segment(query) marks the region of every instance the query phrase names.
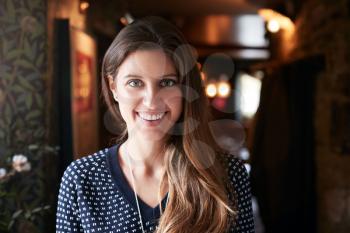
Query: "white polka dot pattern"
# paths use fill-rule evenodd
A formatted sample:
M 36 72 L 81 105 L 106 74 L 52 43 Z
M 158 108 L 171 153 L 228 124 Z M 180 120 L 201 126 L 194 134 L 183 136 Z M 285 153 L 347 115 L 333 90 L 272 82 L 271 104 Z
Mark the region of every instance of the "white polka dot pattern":
M 66 170 L 62 178 L 58 199 L 58 203 L 56 217 L 56 233 L 84 232 L 85 233 L 141 233 L 141 227 L 137 211 L 126 199 L 114 183 L 108 166 L 106 162 L 107 148 L 92 155 L 82 158 L 71 163 Z M 234 186 L 237 197 L 238 217 L 236 223 L 229 232 L 240 233 L 249 233 L 254 232 L 254 226 L 252 210 L 251 197 L 248 175 L 242 162 L 235 158 L 228 158 L 229 167 L 228 171 L 230 179 Z M 153 232 L 157 226 L 157 220 L 144 223 L 144 229 L 148 232 Z
M 231 155 L 225 157 L 228 164 L 228 170 L 229 176 L 234 188 L 236 194 L 237 202 L 237 207 L 238 215 L 234 226 L 230 230 L 231 233 L 255 233 L 254 226 L 254 221 L 252 207 L 252 201 L 249 178 L 247 171 L 242 161 L 236 158 Z M 232 198 L 232 194 L 228 197 Z

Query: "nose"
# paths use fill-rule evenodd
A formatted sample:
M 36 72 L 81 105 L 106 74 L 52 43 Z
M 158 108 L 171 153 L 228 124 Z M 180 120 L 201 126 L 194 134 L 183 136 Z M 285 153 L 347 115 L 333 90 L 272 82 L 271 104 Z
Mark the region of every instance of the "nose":
M 149 87 L 145 90 L 143 98 L 143 105 L 150 109 L 157 109 L 158 106 L 159 108 L 159 103 L 161 102 L 161 98 L 160 93 L 157 87 L 151 86 L 147 86 Z

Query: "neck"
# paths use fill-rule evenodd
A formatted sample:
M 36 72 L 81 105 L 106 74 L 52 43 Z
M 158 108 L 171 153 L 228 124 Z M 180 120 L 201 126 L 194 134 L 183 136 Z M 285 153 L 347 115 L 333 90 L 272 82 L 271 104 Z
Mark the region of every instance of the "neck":
M 160 141 L 149 141 L 139 140 L 135 137 L 127 139 L 122 145 L 125 156 L 129 156 L 133 169 L 135 169 L 135 172 L 140 173 L 143 175 L 150 176 L 158 175 L 162 173 L 164 169 L 164 151 L 163 149 L 164 143 Z

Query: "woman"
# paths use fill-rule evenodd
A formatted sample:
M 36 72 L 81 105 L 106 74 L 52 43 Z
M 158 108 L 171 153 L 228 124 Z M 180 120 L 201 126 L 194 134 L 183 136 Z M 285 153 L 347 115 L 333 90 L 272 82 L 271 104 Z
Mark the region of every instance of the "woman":
M 118 34 L 105 55 L 102 70 L 102 90 L 106 103 L 123 130 L 121 135 L 114 146 L 73 162 L 67 169 L 62 179 L 57 210 L 57 232 L 126 232 L 188 233 L 254 232 L 251 203 L 251 195 L 246 171 L 242 163 L 218 147 L 215 142 L 208 125 L 209 117 L 207 116 L 208 106 L 196 61 L 190 48 L 180 32 L 174 26 L 162 19 L 154 17 L 149 17 L 137 21 L 127 26 Z

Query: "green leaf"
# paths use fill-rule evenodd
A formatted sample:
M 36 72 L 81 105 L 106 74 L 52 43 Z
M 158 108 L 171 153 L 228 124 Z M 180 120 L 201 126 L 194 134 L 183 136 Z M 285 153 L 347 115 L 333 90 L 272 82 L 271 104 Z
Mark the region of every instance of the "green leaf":
M 0 127 L 4 127 L 5 125 L 5 124 L 4 120 L 0 118 Z M 1 184 L 1 183 L 0 182 L 0 184 Z M 0 185 L 0 187 L 1 187 L 1 186 Z
M 5 120 L 7 124 L 10 124 L 11 122 L 12 116 L 13 118 L 12 114 L 12 110 L 10 106 L 10 105 L 5 103 L 5 108 L 4 106 L 5 112 L 4 110 L 5 116 Z
M 44 55 L 46 54 L 42 53 L 38 56 L 38 57 L 35 64 L 36 64 L 37 67 L 41 67 L 43 63 L 44 59 Z
M 24 16 L 25 15 L 30 15 L 33 13 L 29 10 L 31 9 L 25 8 L 19 8 L 15 11 L 17 11 L 17 14 Z
M 39 49 L 41 50 L 45 50 L 44 49 L 46 45 L 46 43 L 42 41 L 41 42 L 39 46 Z
M 8 47 L 8 43 L 6 39 L 4 38 L 2 38 L 2 47 L 3 53 L 4 55 L 8 53 L 9 48 Z
M 16 58 L 20 57 L 21 53 L 22 55 L 22 50 L 20 49 L 14 49 L 12 50 L 11 50 L 8 52 L 4 54 L 5 59 L 10 60 L 12 60 Z
M 33 30 L 31 34 L 31 37 L 29 37 L 33 40 L 37 39 L 37 37 L 41 36 L 45 36 L 45 32 L 43 26 L 41 24 L 37 24 L 35 28 Z
M 3 17 L 1 18 L 0 19 L 0 25 L 12 24 L 15 23 L 15 17 L 11 17 L 5 18 L 7 17 Z M 4 32 L 0 32 L 0 36 L 2 33 Z
M 39 128 L 34 132 L 34 136 L 37 138 L 40 138 L 44 136 L 45 134 L 45 129 L 43 128 Z
M 16 101 L 17 103 L 21 103 L 25 101 L 26 97 L 26 96 L 25 92 L 21 92 L 23 93 L 18 97 Z
M 13 4 L 13 0 L 7 0 L 6 4 L 7 8 L 6 15 L 8 18 L 11 17 L 15 17 L 15 8 Z
M 43 106 L 43 98 L 40 94 L 36 93 L 35 94 L 35 98 L 39 108 L 42 108 Z
M 42 206 L 44 207 L 38 207 L 32 210 L 32 213 L 35 213 L 40 212 L 46 210 L 47 210 L 46 206 Z
M 33 60 L 34 56 L 34 51 L 33 53 L 32 47 L 29 42 L 28 39 L 24 39 L 24 53 L 27 57 L 29 60 Z
M 14 219 L 18 217 L 18 216 L 22 214 L 23 210 L 21 209 L 19 210 L 18 210 L 12 215 L 12 219 Z
M 39 149 L 39 145 L 37 144 L 30 144 L 29 146 L 28 144 L 28 149 L 31 150 L 35 150 Z
M 9 36 L 9 34 L 16 33 L 17 35 L 18 31 L 22 30 L 21 29 L 20 27 L 15 21 L 14 24 L 10 24 L 6 26 L 8 27 L 3 28 L 3 33 L 7 36 Z M 9 41 L 10 44 L 12 42 L 13 44 L 13 41 L 16 41 L 14 40 L 12 41 Z
M 32 91 L 35 91 L 35 89 L 31 83 L 27 81 L 25 77 L 21 76 L 23 77 L 19 77 L 18 79 L 20 84 L 24 87 Z
M 31 217 L 31 212 L 30 211 L 26 211 L 25 214 L 25 218 L 27 219 Z
M 32 106 L 32 95 L 30 94 L 28 94 L 26 100 L 25 98 L 25 102 L 27 109 L 30 109 Z
M 12 86 L 11 85 L 11 90 L 17 93 L 21 93 L 25 92 L 25 89 L 22 89 L 24 88 L 19 85 L 15 84 Z
M 4 72 L 1 74 L 2 78 L 4 78 L 8 80 L 11 80 L 13 77 L 13 75 L 9 73 Z
M 25 59 L 20 59 L 16 61 L 17 65 L 22 66 L 24 68 L 30 69 L 36 71 L 37 71 L 37 69 L 32 62 L 29 61 Z
M 13 226 L 15 221 L 13 220 L 11 220 L 9 224 L 7 229 L 10 230 L 11 230 L 12 226 Z
M 0 131 L 0 138 L 3 138 L 1 139 L 5 138 L 5 133 L 1 128 Z
M 26 120 L 30 120 L 39 116 L 42 114 L 39 110 L 34 110 L 32 111 L 31 111 L 27 114 L 25 118 Z
M 28 5 L 31 10 L 37 9 L 39 8 L 40 10 L 40 6 L 42 2 L 39 0 L 31 0 L 28 4 Z

